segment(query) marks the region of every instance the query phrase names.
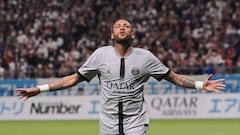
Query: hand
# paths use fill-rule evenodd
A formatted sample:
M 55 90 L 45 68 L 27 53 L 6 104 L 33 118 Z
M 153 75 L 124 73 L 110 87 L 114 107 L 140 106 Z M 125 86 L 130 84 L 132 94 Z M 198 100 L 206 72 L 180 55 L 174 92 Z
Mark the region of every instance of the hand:
M 226 80 L 224 79 L 211 80 L 211 79 L 213 75 L 211 73 L 211 76 L 210 74 L 204 82 L 203 89 L 209 92 L 214 92 L 219 94 L 223 93 L 219 90 L 224 90 L 226 87 L 226 85 L 221 83 Z
M 32 87 L 34 88 L 18 88 L 16 89 L 17 93 L 16 96 L 20 98 L 18 98 L 19 100 L 22 99 L 25 101 L 29 98 L 33 96 L 35 96 L 39 94 L 40 93 L 40 89 L 36 87 Z

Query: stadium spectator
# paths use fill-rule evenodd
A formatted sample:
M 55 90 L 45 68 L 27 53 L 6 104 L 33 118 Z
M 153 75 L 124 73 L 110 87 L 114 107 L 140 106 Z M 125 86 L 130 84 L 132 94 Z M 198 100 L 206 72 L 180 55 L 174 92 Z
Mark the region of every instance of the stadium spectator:
M 28 59 L 29 54 L 32 49 L 37 58 L 41 58 L 41 60 L 36 62 L 35 66 L 38 64 L 44 64 L 43 61 L 48 61 L 48 57 L 53 56 L 56 61 L 61 49 L 70 54 L 72 46 L 75 46 L 80 55 L 78 60 L 72 60 L 80 66 L 89 56 L 89 54 L 97 48 L 104 45 L 111 44 L 111 40 L 108 39 L 109 25 L 115 18 L 124 17 L 135 23 L 134 29 L 139 40 L 134 42 L 135 45 L 150 50 L 161 59 L 166 59 L 165 64 L 179 72 L 185 71 L 185 67 L 189 68 L 187 74 L 200 74 L 205 73 L 204 68 L 209 67 L 206 61 L 209 49 L 217 49 L 217 55 L 222 55 L 224 66 L 228 67 L 221 73 L 233 73 L 237 70 L 226 70 L 229 68 L 235 68 L 239 56 L 240 22 L 240 2 L 237 0 L 232 0 L 224 1 L 220 0 L 204 1 L 198 0 L 194 1 L 180 0 L 175 1 L 163 0 L 137 0 L 109 1 L 111 0 L 103 1 L 99 0 L 95 1 L 72 1 L 60 0 L 56 1 L 38 0 L 16 0 L 12 1 L 0 1 L 0 52 L 5 55 L 10 51 L 14 58 L 10 64 L 8 57 L 2 57 L 7 61 L 7 65 L 3 67 L 6 72 L 17 72 L 18 67 L 21 59 L 27 60 L 27 68 L 31 68 L 32 64 Z M 226 52 L 235 50 L 235 56 L 226 59 L 225 54 L 220 51 L 223 47 Z M 161 55 L 157 50 L 159 44 L 161 44 L 163 51 L 166 52 L 171 48 L 173 53 Z M 32 72 L 34 70 L 27 70 L 26 77 L 30 78 L 38 76 Z M 7 73 L 13 75 L 5 76 L 10 78 L 19 77 L 11 73 Z M 181 59 L 170 55 L 181 54 Z M 196 51 L 194 58 L 189 57 Z M 21 54 L 16 53 L 18 49 L 21 50 Z M 186 65 L 183 65 L 186 61 L 190 63 Z M 228 48 L 223 46 L 228 43 Z M 179 63 L 173 65 L 170 63 Z M 45 47 L 41 48 L 42 44 Z

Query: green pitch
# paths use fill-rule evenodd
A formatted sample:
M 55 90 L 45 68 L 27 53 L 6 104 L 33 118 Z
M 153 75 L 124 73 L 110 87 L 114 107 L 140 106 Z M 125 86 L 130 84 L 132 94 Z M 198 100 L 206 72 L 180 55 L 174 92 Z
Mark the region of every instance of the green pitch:
M 0 121 L 0 134 L 3 135 L 98 135 L 99 131 L 98 124 L 97 120 L 81 120 L 77 121 Z M 150 127 L 147 135 L 240 135 L 240 119 L 221 119 L 219 120 L 152 120 L 150 123 Z

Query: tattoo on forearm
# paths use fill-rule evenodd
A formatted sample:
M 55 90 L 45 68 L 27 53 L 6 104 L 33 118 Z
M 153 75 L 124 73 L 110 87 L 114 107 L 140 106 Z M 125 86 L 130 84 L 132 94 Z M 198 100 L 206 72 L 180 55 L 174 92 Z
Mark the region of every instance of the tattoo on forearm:
M 183 81 L 183 87 L 192 88 L 196 87 L 195 86 L 195 81 L 187 78 L 186 77 Z
M 166 78 L 168 81 L 172 82 L 176 85 L 183 87 L 190 88 L 195 88 L 195 80 L 194 80 L 183 75 L 179 75 L 173 72 L 170 72 L 169 76 Z

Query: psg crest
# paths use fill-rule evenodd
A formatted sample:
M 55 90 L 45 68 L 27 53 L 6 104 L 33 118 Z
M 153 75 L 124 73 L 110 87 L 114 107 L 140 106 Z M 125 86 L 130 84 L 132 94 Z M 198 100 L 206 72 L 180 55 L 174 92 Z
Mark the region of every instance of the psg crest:
M 138 75 L 140 71 L 139 72 L 139 68 L 135 67 L 133 67 L 132 70 L 132 74 L 136 76 L 137 75 Z

